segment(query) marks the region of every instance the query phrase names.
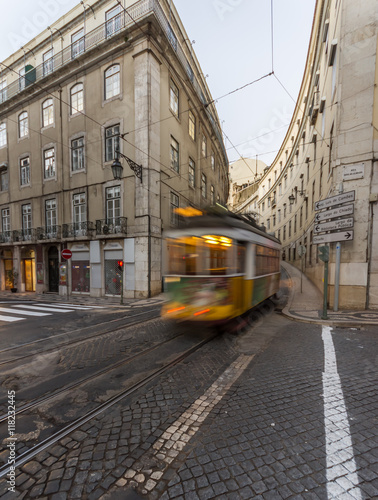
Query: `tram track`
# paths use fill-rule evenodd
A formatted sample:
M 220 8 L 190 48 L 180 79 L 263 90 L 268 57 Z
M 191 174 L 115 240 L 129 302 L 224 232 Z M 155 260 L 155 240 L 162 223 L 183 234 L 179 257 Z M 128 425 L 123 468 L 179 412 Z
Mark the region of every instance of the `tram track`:
M 39 453 L 57 442 L 80 427 L 87 422 L 136 392 L 150 382 L 156 379 L 163 374 L 176 365 L 182 362 L 192 354 L 211 341 L 219 334 L 216 332 L 211 332 L 207 337 L 200 340 L 164 363 L 130 386 L 109 398 L 105 401 L 68 424 L 17 457 L 14 465 L 17 468 L 29 461 Z M 0 478 L 6 476 L 10 469 L 9 465 L 5 464 L 0 469 Z M 168 340 L 160 344 L 165 344 L 184 334 L 180 334 Z M 146 354 L 146 350 L 138 356 Z M 156 346 L 149 350 L 156 350 Z M 111 367 L 114 371 L 115 366 Z
M 93 339 L 102 335 L 118 331 L 127 328 L 138 325 L 145 322 L 159 317 L 161 308 L 152 308 L 146 311 L 116 319 L 84 327 L 68 332 L 63 332 L 55 335 L 29 342 L 28 342 L 0 350 L 0 354 L 12 352 L 25 348 L 29 349 L 33 346 L 38 345 L 42 342 L 54 341 L 54 345 L 50 348 L 33 351 L 25 355 L 0 361 L 0 366 L 21 361 L 34 356 L 53 352 L 63 347 L 76 345 L 82 342 Z M 71 337 L 76 334 L 81 334 L 87 330 L 106 326 L 107 328 L 88 336 L 74 340 L 75 339 L 70 338 L 65 342 L 56 345 L 56 339 L 63 337 Z M 114 329 L 114 324 L 124 320 L 131 320 L 138 316 L 143 316 L 143 319 L 136 321 L 128 322 Z M 145 316 L 152 313 L 152 317 L 145 319 Z M 159 313 L 155 314 L 156 310 Z

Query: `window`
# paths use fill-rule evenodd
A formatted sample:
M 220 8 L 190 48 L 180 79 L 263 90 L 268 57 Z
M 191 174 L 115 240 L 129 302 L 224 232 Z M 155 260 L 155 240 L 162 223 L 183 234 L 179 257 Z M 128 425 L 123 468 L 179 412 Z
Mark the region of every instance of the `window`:
M 79 193 L 74 195 L 73 196 L 73 229 L 76 234 L 80 233 L 85 234 L 86 227 L 85 226 L 87 218 L 86 215 L 86 193 Z
M 326 115 L 326 111 L 324 108 L 322 114 L 322 119 L 321 130 L 322 138 L 324 138 L 325 134 L 325 129 Z
M 82 83 L 77 84 L 71 88 L 70 99 L 70 111 L 71 115 L 81 112 L 84 110 L 84 88 Z
M 206 175 L 202 173 L 201 176 L 201 193 L 203 198 L 206 198 L 207 196 L 207 180 Z
M 170 108 L 173 113 L 178 117 L 179 111 L 179 92 L 178 88 L 172 79 L 170 81 Z
M 28 205 L 22 205 L 22 228 L 23 238 L 26 239 L 31 239 L 32 221 L 31 204 L 26 204 Z
M 72 171 L 76 171 L 83 170 L 84 168 L 84 139 L 82 136 L 81 138 L 75 139 L 71 141 L 71 159 Z
M 22 112 L 19 116 L 18 122 L 19 124 L 19 138 L 27 137 L 29 133 L 28 120 L 28 114 L 25 110 L 25 112 Z
M 116 156 L 116 151 L 119 151 L 120 147 L 120 125 L 118 124 L 111 127 L 105 128 L 105 160 L 106 162 L 114 160 Z
M 82 28 L 71 36 L 71 52 L 72 58 L 74 58 L 78 56 L 82 53 L 83 53 L 85 49 L 85 45 L 84 28 Z
M 9 232 L 11 228 L 10 223 L 10 209 L 8 208 L 6 208 L 1 210 L 2 226 L 2 233 Z
M 22 158 L 20 161 L 20 182 L 21 186 L 24 185 L 29 185 L 30 183 L 30 164 L 29 157 L 25 157 L 27 158 Z
M 55 176 L 55 152 L 54 148 L 50 148 L 50 149 L 44 151 L 44 178 L 47 179 L 54 178 Z
M 3 102 L 7 99 L 7 84 L 6 79 L 2 79 L 4 80 L 0 80 L 0 103 Z
M 116 64 L 107 69 L 104 74 L 105 78 L 105 87 L 104 85 L 105 93 L 105 99 L 109 99 L 120 94 L 120 65 Z
M 45 76 L 49 74 L 53 71 L 53 61 L 54 63 L 53 54 L 53 48 L 50 49 L 50 50 L 43 54 L 43 76 Z
M 215 205 L 215 190 L 213 185 L 211 185 L 210 190 L 210 203 L 211 205 Z
M 106 214 L 107 224 L 116 224 L 116 219 L 120 217 L 121 213 L 120 214 L 121 207 L 120 186 L 115 186 L 106 189 Z
M 278 209 L 278 223 L 282 222 L 281 221 L 281 209 Z
M 25 74 L 26 72 L 25 67 L 22 67 L 19 71 L 20 78 L 19 79 L 19 89 L 20 91 L 24 89 L 25 89 L 25 83 L 26 79 L 25 78 Z
M 202 138 L 201 147 L 202 156 L 206 157 L 207 155 L 207 140 L 205 134 L 202 134 Z
M 0 147 L 2 147 L 6 146 L 7 142 L 6 125 L 6 123 L 1 123 L 0 126 Z
M 194 141 L 196 137 L 196 119 L 193 113 L 189 109 L 189 135 Z
M 56 232 L 57 218 L 56 201 L 57 200 L 53 199 L 51 200 L 47 200 L 45 203 L 45 212 L 46 228 L 46 232 L 51 234 Z
M 54 123 L 54 115 L 53 100 L 54 99 L 50 98 L 46 100 L 45 100 L 42 105 L 42 127 L 45 127 Z
M 289 226 L 288 233 L 289 239 L 291 236 L 291 219 L 289 222 Z
M 179 170 L 179 145 L 177 141 L 171 136 L 171 143 L 170 147 L 171 153 L 171 168 L 177 172 L 178 174 Z
M 7 167 L 3 165 L 4 166 L 0 167 L 0 191 L 7 191 L 8 189 L 8 169 Z
M 118 5 L 106 12 L 105 16 L 106 24 L 106 37 L 110 37 L 117 33 L 121 29 L 122 25 L 121 14 L 121 7 L 122 6 Z
M 195 163 L 190 157 L 189 160 L 189 186 L 193 187 L 194 189 L 195 185 Z
M 211 167 L 214 172 L 215 170 L 215 156 L 213 152 L 211 154 Z
M 179 207 L 179 196 L 172 192 L 170 194 L 170 223 L 173 227 L 178 225 L 178 215 L 176 211 Z

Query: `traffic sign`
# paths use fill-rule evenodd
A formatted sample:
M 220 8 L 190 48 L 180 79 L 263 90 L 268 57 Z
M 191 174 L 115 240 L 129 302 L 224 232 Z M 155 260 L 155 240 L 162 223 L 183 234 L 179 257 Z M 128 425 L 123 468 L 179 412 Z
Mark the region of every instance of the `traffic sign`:
M 334 196 L 315 202 L 315 211 L 316 211 L 333 206 L 353 201 L 355 200 L 355 190 L 351 191 Z
M 67 260 L 71 258 L 72 256 L 72 251 L 68 249 L 63 249 L 65 250 L 62 250 L 61 254 L 62 258 Z
M 349 217 L 351 218 L 340 219 L 329 222 L 328 222 L 321 224 L 315 224 L 314 227 L 314 233 L 317 233 L 329 231 L 342 229 L 351 228 L 354 226 L 354 221 L 353 217 Z
M 298 250 L 298 256 L 301 257 L 305 255 L 306 253 L 306 247 L 303 245 L 299 245 Z
M 352 241 L 354 237 L 354 232 L 355 231 L 352 230 L 348 231 L 318 235 L 313 236 L 312 243 L 314 244 L 318 244 L 331 242 L 348 241 Z
M 321 220 L 331 219 L 341 217 L 346 215 L 350 215 L 354 213 L 354 204 L 352 203 L 333 209 L 327 210 L 322 212 L 318 212 L 315 216 L 314 220 L 315 224 Z

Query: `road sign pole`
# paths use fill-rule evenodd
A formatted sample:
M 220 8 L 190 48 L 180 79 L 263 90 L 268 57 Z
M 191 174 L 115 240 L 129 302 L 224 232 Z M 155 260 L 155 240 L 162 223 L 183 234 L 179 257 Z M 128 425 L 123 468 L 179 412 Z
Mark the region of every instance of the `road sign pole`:
M 341 250 L 341 243 L 337 241 L 336 248 L 336 253 L 335 274 L 335 282 L 334 303 L 334 311 L 336 312 L 338 311 L 339 299 L 339 290 L 340 272 Z
M 327 311 L 328 291 L 328 262 L 327 260 L 324 264 L 324 295 L 323 308 L 323 312 L 322 319 L 326 320 L 327 319 L 328 319 L 327 315 Z

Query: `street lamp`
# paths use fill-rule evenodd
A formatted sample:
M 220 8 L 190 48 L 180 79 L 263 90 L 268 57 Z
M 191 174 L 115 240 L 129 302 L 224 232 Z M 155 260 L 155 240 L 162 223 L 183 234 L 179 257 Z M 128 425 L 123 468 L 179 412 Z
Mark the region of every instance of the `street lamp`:
M 123 170 L 122 164 L 120 162 L 119 157 L 124 158 L 127 162 L 129 166 L 134 173 L 140 180 L 142 183 L 142 166 L 137 164 L 132 160 L 123 154 L 118 150 L 115 151 L 116 156 L 111 167 L 114 179 L 119 180 L 122 178 Z

